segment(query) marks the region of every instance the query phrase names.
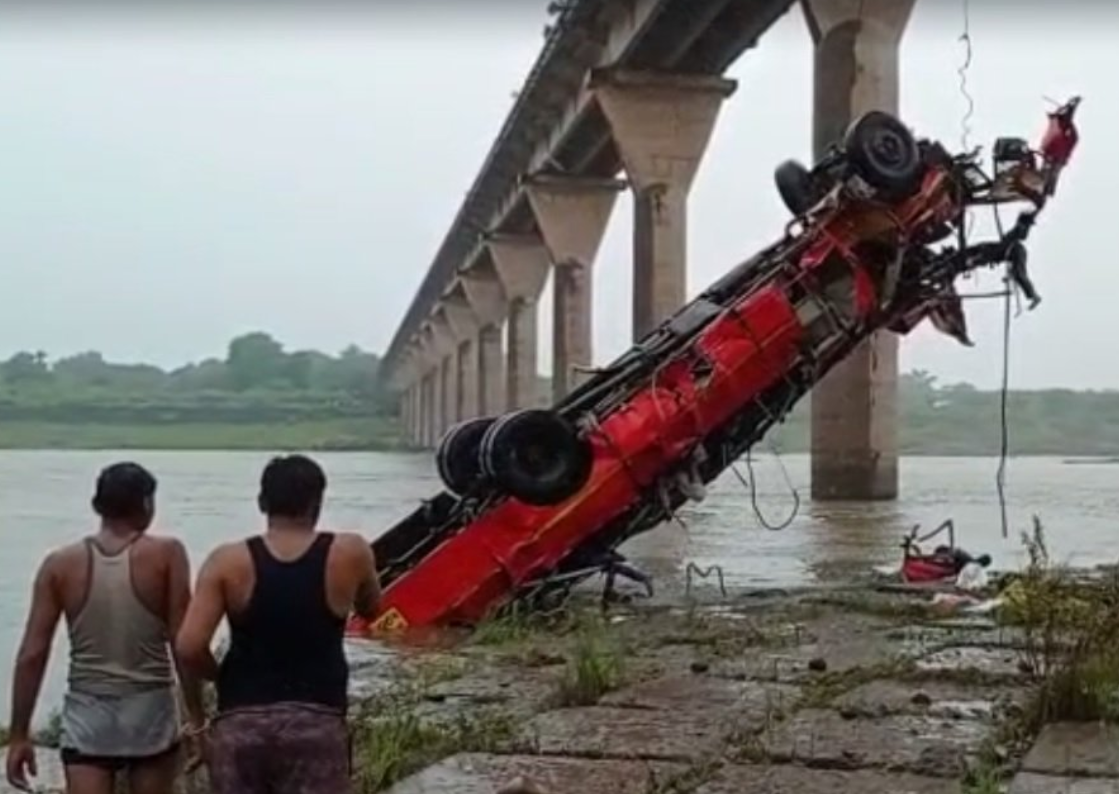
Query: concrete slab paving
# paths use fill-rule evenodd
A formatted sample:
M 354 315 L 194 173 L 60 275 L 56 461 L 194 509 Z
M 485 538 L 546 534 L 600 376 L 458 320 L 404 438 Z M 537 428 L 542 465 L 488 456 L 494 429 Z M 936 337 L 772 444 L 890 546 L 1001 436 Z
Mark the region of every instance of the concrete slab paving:
M 760 720 L 767 714 L 782 713 L 793 707 L 800 692 L 798 687 L 780 684 L 770 684 L 751 681 L 737 681 L 700 674 L 656 679 L 609 694 L 600 701 L 599 705 L 613 707 L 655 709 L 675 712 L 700 710 L 708 712 L 757 714 Z
M 1011 783 L 1008 794 L 1119 794 L 1119 778 L 1081 778 L 1041 775 L 1030 773 L 1019 773 Z
M 669 720 L 661 710 L 593 706 L 553 711 L 538 716 L 520 730 L 512 743 L 512 750 L 533 754 L 573 756 L 591 758 L 637 759 L 690 762 L 703 758 L 721 749 L 726 737 L 734 731 L 738 724 L 734 716 L 717 710 L 707 712 L 695 709 L 673 714 Z
M 1008 679 L 1020 679 L 1024 677 L 1020 665 L 1021 657 L 1011 648 L 959 646 L 941 649 L 918 659 L 916 665 L 919 670 L 932 673 L 948 673 L 969 670 L 995 677 L 1004 677 Z
M 503 788 L 519 778 L 536 785 L 545 794 L 566 794 L 570 792 L 609 792 L 613 794 L 646 794 L 654 782 L 681 771 L 682 767 L 633 761 L 601 760 L 524 756 L 502 756 L 483 754 L 460 754 L 447 759 L 391 787 L 385 794 L 496 794 Z
M 989 726 L 978 720 L 951 720 L 909 715 L 892 716 L 880 719 L 845 719 L 837 712 L 821 709 L 808 709 L 759 736 L 762 748 L 770 759 L 780 763 L 794 762 L 813 767 L 837 769 L 878 769 L 907 772 L 935 777 L 959 778 L 966 769 L 968 757 L 976 752 L 987 734 Z
M 696 790 L 696 794 L 961 794 L 961 787 L 958 781 L 868 770 L 846 771 L 815 769 L 791 765 L 771 767 L 732 765 L 721 769 L 713 779 Z
M 856 688 L 838 697 L 833 703 L 834 708 L 845 718 L 877 718 L 893 715 L 920 715 L 948 719 L 977 719 L 990 721 L 1013 705 L 1021 705 L 1026 695 L 1025 691 L 1006 687 L 1002 688 L 976 687 L 946 682 L 929 682 L 917 684 L 888 680 L 876 680 Z
M 1056 723 L 1044 727 L 1022 764 L 1023 771 L 1055 776 L 1088 777 L 1119 777 L 1119 727 L 1098 723 Z

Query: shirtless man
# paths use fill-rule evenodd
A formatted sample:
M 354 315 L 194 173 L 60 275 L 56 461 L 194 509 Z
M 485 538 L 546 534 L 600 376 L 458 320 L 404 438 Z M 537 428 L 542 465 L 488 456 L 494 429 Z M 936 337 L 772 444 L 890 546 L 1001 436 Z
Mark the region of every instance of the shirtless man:
M 345 719 L 348 699 L 348 667 L 342 638 L 351 609 L 363 617 L 373 617 L 380 595 L 372 550 L 364 537 L 316 531 L 326 485 L 325 474 L 315 462 L 299 454 L 271 460 L 262 474 L 257 506 L 267 519 L 265 533 L 215 549 L 200 569 L 196 592 L 177 639 L 178 654 L 197 675 L 217 681 L 218 712 L 207 740 L 210 779 L 214 794 L 344 794 L 350 793 L 349 740 Z M 214 634 L 223 616 L 230 625 L 230 646 L 219 666 L 210 650 Z
M 117 463 L 100 472 L 92 505 L 102 522 L 97 534 L 48 554 L 35 577 L 29 617 L 15 664 L 11 702 L 10 740 L 6 766 L 7 781 L 16 788 L 30 790 L 28 775 L 36 775 L 36 761 L 29 730 L 57 624 L 64 615 L 71 640 L 68 685 L 62 709 L 61 753 L 68 794 L 111 794 L 116 772 L 127 773 L 132 794 L 170 794 L 177 770 L 180 724 L 170 644 L 188 606 L 190 570 L 186 550 L 177 539 L 147 535 L 153 519 L 156 481 L 148 471 L 133 463 Z M 188 719 L 196 728 L 204 720 L 198 679 L 180 675 Z

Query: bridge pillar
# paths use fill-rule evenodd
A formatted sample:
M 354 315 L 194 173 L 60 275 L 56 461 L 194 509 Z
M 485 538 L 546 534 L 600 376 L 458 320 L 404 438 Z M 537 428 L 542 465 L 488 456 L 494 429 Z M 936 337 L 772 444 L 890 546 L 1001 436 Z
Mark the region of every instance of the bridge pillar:
M 897 404 L 898 336 L 884 330 L 873 336 L 818 384 L 811 393 L 812 493 L 813 499 L 852 500 L 895 499 L 898 493 Z M 801 0 L 815 48 L 813 143 L 814 155 L 820 158 L 830 144 L 840 140 L 850 121 L 871 109 L 897 113 L 899 104 L 899 46 L 916 0 Z
M 527 180 L 526 192 L 544 242 L 554 266 L 553 297 L 553 400 L 558 401 L 578 384 L 578 369 L 593 366 L 593 265 L 619 192 L 625 185 L 619 180 L 538 175 Z
M 493 234 L 487 242 L 491 260 L 508 302 L 508 326 L 506 355 L 506 407 L 511 410 L 537 406 L 537 362 L 538 328 L 537 301 L 546 281 L 550 262 L 548 253 L 541 239 L 532 235 Z
M 500 326 L 489 324 L 480 329 L 478 337 L 478 376 L 477 380 L 478 402 L 477 410 L 479 416 L 495 416 L 504 410 L 505 395 L 503 338 Z
M 430 447 L 436 445 L 453 421 L 453 380 L 450 374 L 451 359 L 454 349 L 454 335 L 447 318 L 441 310 L 437 310 L 425 327 L 424 338 L 427 358 L 430 363 L 430 374 L 431 380 L 428 410 L 430 417 L 426 421 L 427 427 L 424 434 L 423 444 Z
M 489 257 L 481 257 L 474 265 L 460 274 L 463 291 L 480 325 L 478 336 L 478 415 L 483 416 L 493 416 L 505 411 L 505 370 L 502 325 L 507 309 L 507 302 L 500 281 Z
M 442 355 L 437 372 L 436 395 L 436 423 L 435 442 L 437 443 L 456 420 L 455 411 L 455 383 L 454 368 L 455 356 L 451 355 Z
M 415 377 L 408 389 L 409 405 L 409 419 L 406 427 L 407 437 L 412 445 L 421 446 L 422 426 L 422 410 L 421 406 L 422 388 L 422 377 Z
M 478 370 L 476 337 L 478 332 L 477 319 L 461 290 L 455 288 L 441 299 L 439 310 L 446 319 L 452 335 L 455 360 L 454 397 L 451 414 L 452 422 L 475 418 L 478 414 Z
M 435 376 L 436 370 L 428 370 L 421 379 L 421 397 L 420 432 L 419 443 L 426 448 L 433 447 L 436 434 L 436 399 Z
M 412 395 L 410 386 L 398 392 L 399 402 L 398 412 L 400 424 L 404 431 L 405 438 L 411 442 L 411 423 L 410 419 Z
M 723 101 L 733 93 L 737 84 L 732 80 L 711 76 L 606 70 L 593 72 L 590 85 L 607 120 L 627 174 L 634 190 L 633 337 L 636 342 L 683 305 L 686 299 L 687 255 L 687 198 Z

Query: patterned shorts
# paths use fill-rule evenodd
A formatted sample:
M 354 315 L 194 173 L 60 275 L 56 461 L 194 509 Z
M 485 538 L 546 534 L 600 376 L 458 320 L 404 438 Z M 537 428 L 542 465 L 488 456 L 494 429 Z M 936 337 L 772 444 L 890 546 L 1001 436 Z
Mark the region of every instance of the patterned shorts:
M 220 716 L 214 723 L 210 738 L 209 773 L 213 794 L 351 794 L 349 732 L 344 717 L 337 713 L 298 704 L 278 704 L 271 706 L 232 711 Z

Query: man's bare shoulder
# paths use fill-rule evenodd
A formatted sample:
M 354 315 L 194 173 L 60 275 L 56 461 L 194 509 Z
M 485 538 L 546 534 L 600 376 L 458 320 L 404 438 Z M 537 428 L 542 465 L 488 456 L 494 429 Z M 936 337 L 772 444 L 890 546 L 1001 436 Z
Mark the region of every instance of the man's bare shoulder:
M 78 567 L 83 569 L 88 565 L 89 553 L 85 539 L 58 547 L 48 552 L 42 561 L 41 570 L 48 575 L 58 575 L 65 576 Z
M 152 556 L 168 562 L 187 557 L 187 551 L 185 545 L 179 538 L 169 535 L 144 535 L 142 544 L 137 544 L 137 552 L 142 553 L 146 552 Z
M 211 550 L 204 560 L 203 567 L 212 571 L 224 574 L 240 567 L 247 563 L 252 563 L 245 540 L 238 540 L 220 544 Z
M 336 548 L 346 556 L 361 559 L 372 555 L 372 549 L 367 539 L 363 536 L 357 533 L 351 532 L 336 532 L 335 539 Z

